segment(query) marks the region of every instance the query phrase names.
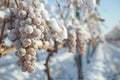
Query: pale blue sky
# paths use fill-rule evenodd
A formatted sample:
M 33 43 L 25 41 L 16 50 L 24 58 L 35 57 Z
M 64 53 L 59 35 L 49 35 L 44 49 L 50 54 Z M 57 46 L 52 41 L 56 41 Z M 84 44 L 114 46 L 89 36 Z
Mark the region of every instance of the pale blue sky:
M 103 28 L 104 32 L 104 33 L 108 33 L 108 31 L 110 31 L 114 26 L 118 24 L 119 21 L 120 23 L 120 0 L 101 0 L 100 5 L 99 7 L 98 5 L 98 10 L 100 13 L 101 17 L 105 19 L 107 21 L 103 22 L 108 26 L 107 28 Z
M 104 28 L 102 24 L 101 26 L 104 34 L 108 33 L 114 26 L 118 24 L 119 21 L 120 23 L 120 0 L 100 0 L 100 5 L 98 7 L 98 11 L 100 12 L 101 18 L 105 19 L 105 23 L 104 21 L 105 25 L 107 25 L 107 28 Z M 51 5 L 55 4 L 55 0 L 48 0 L 49 4 L 53 4 Z M 59 1 L 61 0 L 57 0 Z

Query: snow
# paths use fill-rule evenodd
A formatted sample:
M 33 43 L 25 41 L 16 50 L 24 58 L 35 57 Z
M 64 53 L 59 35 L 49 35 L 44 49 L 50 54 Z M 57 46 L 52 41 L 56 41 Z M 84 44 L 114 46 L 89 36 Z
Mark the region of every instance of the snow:
M 113 40 L 112 40 L 114 43 L 109 42 L 109 39 L 107 42 L 103 43 L 99 43 L 94 52 L 92 57 L 89 57 L 90 63 L 87 63 L 86 55 L 85 53 L 82 57 L 83 74 L 84 78 L 83 80 L 120 80 L 120 60 L 120 49 L 119 39 L 118 42 Z M 32 73 L 22 72 L 18 66 L 16 65 L 16 61 L 19 59 L 14 55 L 15 51 L 9 53 L 5 55 L 0 58 L 0 80 L 47 80 L 47 76 L 45 72 L 44 73 L 45 68 L 44 64 L 47 56 L 48 54 L 45 50 L 37 51 L 37 61 L 35 67 L 35 71 Z M 68 52 L 68 48 L 62 48 L 58 50 L 58 53 L 55 53 L 51 59 L 50 66 L 52 78 L 55 80 L 78 80 L 78 76 L 77 72 L 78 72 L 76 63 L 74 59 L 74 58 L 76 55 L 77 54 L 70 53 Z M 113 36 L 108 37 L 110 36 L 106 37 L 110 39 L 112 38 L 116 35 L 118 36 L 116 32 L 115 35 L 109 34 Z M 6 44 L 8 44 L 10 42 L 6 39 L 5 39 Z M 86 52 L 87 54 L 87 51 Z
M 119 49 L 112 45 L 107 43 L 108 44 L 104 43 L 106 44 L 99 44 L 99 45 L 96 51 L 95 52 L 93 57 L 92 57 L 90 61 L 91 63 L 88 65 L 86 70 L 84 70 L 84 74 L 85 78 L 84 80 L 119 80 L 115 75 L 119 76 L 120 75 L 118 71 L 119 71 L 120 63 L 119 65 L 120 58 L 119 60 L 120 54 L 120 49 Z
M 26 72 L 22 72 L 18 66 L 16 64 L 17 58 L 14 54 L 14 52 L 9 53 L 6 55 L 2 56 L 2 58 L 0 60 L 0 78 L 1 76 L 0 80 L 25 80 L 23 79 L 28 80 L 47 80 L 47 77 L 45 71 L 44 73 L 45 66 L 43 65 L 45 62 L 46 57 L 48 53 L 46 51 L 42 50 L 43 51 L 38 51 L 37 54 L 38 54 L 37 57 L 38 58 L 37 62 L 35 66 L 35 71 L 32 73 L 31 74 Z M 65 80 L 63 79 L 68 80 L 77 80 L 77 72 L 76 74 L 77 70 L 76 65 L 74 61 L 74 54 L 70 53 L 67 52 L 67 49 L 60 49 L 57 54 L 56 52 L 52 59 L 51 57 L 51 71 L 52 77 L 56 80 L 62 80 L 60 79 Z M 73 76 L 74 75 L 76 76 Z
M 90 63 L 88 65 L 86 62 L 86 55 L 87 54 L 83 55 L 83 70 L 84 80 L 119 80 L 120 71 L 119 66 L 120 68 L 119 60 L 120 62 L 120 49 L 115 46 L 112 45 L 108 43 L 100 43 L 97 48 L 94 54 L 90 59 Z M 12 52 L 1 57 L 0 62 L 0 80 L 35 80 L 47 80 L 47 77 L 45 71 L 44 73 L 45 68 L 44 63 L 45 63 L 45 59 L 48 53 L 44 50 L 40 50 L 42 51 L 37 51 L 37 62 L 35 66 L 35 71 L 32 73 L 22 72 L 18 66 L 16 64 L 17 58 L 14 54 L 14 52 Z M 68 48 L 63 48 L 59 50 L 57 54 L 56 52 L 53 57 L 51 59 L 51 64 L 50 62 L 51 70 L 51 74 L 54 80 L 78 80 L 77 77 L 77 67 L 74 58 L 75 54 L 69 53 L 67 49 Z

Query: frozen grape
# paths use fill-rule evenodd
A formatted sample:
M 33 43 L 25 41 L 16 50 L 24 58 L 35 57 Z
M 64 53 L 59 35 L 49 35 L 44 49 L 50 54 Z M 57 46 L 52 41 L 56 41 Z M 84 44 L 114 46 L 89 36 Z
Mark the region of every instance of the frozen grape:
M 18 14 L 19 18 L 21 19 L 25 19 L 27 15 L 26 11 L 24 10 L 20 10 Z
M 23 1 L 21 1 L 19 5 L 20 8 L 23 9 L 26 7 L 26 3 Z
M 36 55 L 36 52 L 34 48 L 29 48 L 27 51 L 28 54 L 32 54 L 35 53 Z
M 32 19 L 31 18 L 27 18 L 25 22 L 27 23 L 25 24 L 32 24 Z
M 19 30 L 20 33 L 24 33 L 24 27 L 20 27 Z
M 36 37 L 40 36 L 41 34 L 42 33 L 40 29 L 34 29 L 33 35 Z
M 35 18 L 35 13 L 31 12 L 28 14 L 28 18 L 33 18 L 31 19 Z
M 17 39 L 17 35 L 13 33 L 9 33 L 11 34 L 8 34 L 8 37 L 10 41 L 13 41 Z
M 25 57 L 26 60 L 31 60 L 32 56 L 30 54 L 26 54 Z
M 16 49 L 17 50 L 16 53 L 15 53 L 19 60 L 17 61 L 17 65 L 20 66 L 22 71 L 25 72 L 30 72 L 30 73 L 34 71 L 34 69 L 36 58 L 36 50 L 38 50 L 38 47 L 45 45 L 50 45 L 49 43 L 50 39 L 57 38 L 59 37 L 56 32 L 58 32 L 62 30 L 59 26 L 56 20 L 51 19 L 51 21 L 50 22 L 49 16 L 47 10 L 45 10 L 44 5 L 42 3 L 38 5 L 35 4 L 34 6 L 29 5 L 29 6 L 23 1 L 22 0 L 19 4 L 19 7 L 15 8 L 11 8 L 10 13 L 10 19 L 13 20 L 9 23 L 4 26 L 7 26 L 11 28 L 7 28 L 11 30 L 9 36 L 8 34 L 8 38 L 13 42 L 13 45 Z M 54 30 L 57 29 L 59 30 Z M 54 43 L 53 41 L 52 43 Z
M 30 25 L 25 25 L 25 29 L 24 30 L 26 34 L 31 34 L 33 31 L 33 27 Z
M 23 27 L 25 26 L 25 20 L 21 20 L 20 22 L 20 26 Z
M 20 57 L 27 55 L 26 54 L 26 50 L 23 48 L 19 48 L 18 53 Z
M 33 22 L 35 25 L 40 25 L 41 23 L 41 18 L 35 18 L 34 17 Z
M 28 13 L 33 12 L 33 8 L 31 6 L 27 6 L 25 9 Z
M 31 39 L 27 38 L 25 38 L 24 40 L 23 38 L 22 44 L 26 46 L 27 48 L 30 44 L 31 46 Z

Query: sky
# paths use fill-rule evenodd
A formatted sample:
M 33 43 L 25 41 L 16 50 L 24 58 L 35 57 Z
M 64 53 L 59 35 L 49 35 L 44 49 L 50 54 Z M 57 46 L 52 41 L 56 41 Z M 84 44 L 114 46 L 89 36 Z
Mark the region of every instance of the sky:
M 114 26 L 118 24 L 120 21 L 120 0 L 100 0 L 101 2 L 100 1 L 100 6 L 98 6 L 98 10 L 100 13 L 101 17 L 105 19 L 105 20 L 104 24 L 108 27 L 105 28 L 105 27 L 102 29 L 104 33 L 105 34 L 112 30 Z M 103 25 L 100 26 L 103 27 Z
M 120 0 L 100 0 L 100 5 L 97 7 L 100 14 L 101 18 L 105 19 L 105 23 L 104 21 L 105 26 L 101 25 L 100 26 L 102 27 L 103 35 L 106 34 L 114 28 L 114 26 L 116 26 L 119 22 L 120 24 Z M 48 0 L 48 3 L 53 5 L 54 3 L 55 5 L 55 0 Z M 57 0 L 59 1 L 61 0 Z

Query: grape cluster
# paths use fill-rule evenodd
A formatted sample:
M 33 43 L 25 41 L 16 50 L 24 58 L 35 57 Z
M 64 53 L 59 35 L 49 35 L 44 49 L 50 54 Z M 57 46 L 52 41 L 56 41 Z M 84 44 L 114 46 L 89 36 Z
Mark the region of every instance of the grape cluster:
M 27 71 L 31 73 L 32 72 L 34 71 L 34 67 L 36 59 L 36 49 L 37 51 L 38 47 L 44 45 L 42 44 L 47 44 L 47 43 L 44 39 L 44 34 L 47 34 L 47 31 L 45 27 L 46 20 L 48 19 L 47 12 L 44 8 L 44 5 L 41 3 L 38 5 L 33 6 L 35 7 L 29 6 L 28 7 L 24 1 L 21 1 L 18 8 L 11 8 L 10 11 L 10 16 L 11 22 L 9 24 L 11 25 L 9 29 L 10 29 L 10 34 L 8 36 L 9 40 L 13 42 L 13 44 L 16 48 L 17 50 L 15 54 L 16 54 L 17 57 L 18 55 L 19 60 L 17 62 L 18 66 L 21 66 L 21 70 L 25 72 Z
M 84 38 L 84 36 L 85 38 L 84 33 L 81 29 L 82 28 L 78 28 L 77 30 L 76 28 L 76 37 L 77 35 L 76 44 L 77 42 L 76 47 L 76 52 L 82 55 L 85 51 L 86 42 Z
M 71 26 L 69 26 L 68 29 L 68 37 L 66 43 L 67 47 L 69 48 L 69 52 L 75 52 L 76 48 L 76 34 L 75 29 Z
M 68 32 L 68 37 L 65 44 L 69 49 L 69 52 L 74 52 L 78 53 L 82 55 L 85 51 L 85 48 L 88 41 L 89 35 L 88 36 L 87 32 L 85 32 L 81 27 L 77 28 L 79 27 L 76 28 L 72 26 L 69 26 L 67 30 Z

